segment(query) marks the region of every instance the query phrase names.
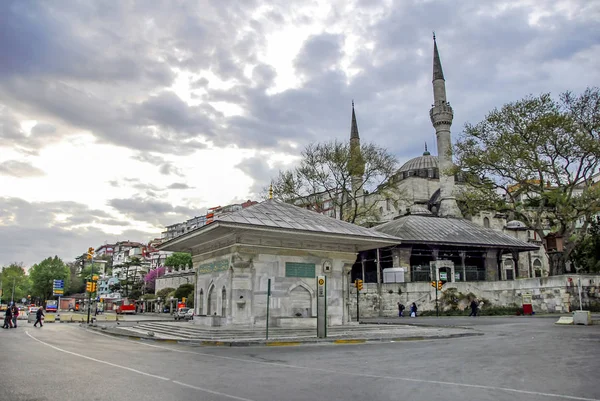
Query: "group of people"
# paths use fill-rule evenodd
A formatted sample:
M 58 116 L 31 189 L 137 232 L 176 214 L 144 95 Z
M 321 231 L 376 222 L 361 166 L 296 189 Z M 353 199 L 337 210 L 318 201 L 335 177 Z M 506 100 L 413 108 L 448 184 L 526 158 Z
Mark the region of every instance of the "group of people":
M 4 323 L 2 327 L 5 329 L 13 328 L 17 328 L 17 320 L 20 313 L 19 309 L 14 303 L 7 308 L 5 314 Z M 34 326 L 35 328 L 39 324 L 41 328 L 43 325 L 42 321 L 44 316 L 44 310 L 41 306 L 36 312 L 36 320 Z
M 410 317 L 417 317 L 417 306 L 415 302 L 413 302 L 410 307 Z M 403 317 L 404 315 L 405 306 L 400 302 L 398 302 L 399 317 Z
M 483 302 L 479 302 L 476 298 L 472 298 L 469 305 L 471 310 L 470 316 L 477 316 L 479 309 L 483 306 Z M 414 301 L 410 307 L 410 317 L 417 317 L 417 306 Z M 404 316 L 405 306 L 401 302 L 397 302 L 399 318 Z
M 4 323 L 2 327 L 5 329 L 13 328 L 17 328 L 17 320 L 19 313 L 20 312 L 18 307 L 14 304 L 11 305 L 6 308 Z

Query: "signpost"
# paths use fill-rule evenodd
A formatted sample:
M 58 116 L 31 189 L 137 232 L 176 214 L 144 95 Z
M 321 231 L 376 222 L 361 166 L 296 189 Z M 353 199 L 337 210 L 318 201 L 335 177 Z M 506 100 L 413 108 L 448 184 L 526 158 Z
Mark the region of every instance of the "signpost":
M 57 296 L 58 298 L 58 303 L 56 312 L 58 313 L 60 306 L 61 297 L 64 295 L 64 280 L 53 280 L 53 296 Z
M 327 338 L 327 319 L 326 296 L 326 276 L 317 276 L 317 338 Z
M 435 293 L 436 311 L 436 316 L 439 317 L 439 313 L 438 296 L 438 290 L 441 290 L 443 286 L 444 282 L 440 280 L 438 281 L 432 281 L 431 284 L 435 289 Z M 440 271 L 440 277 L 442 273 Z

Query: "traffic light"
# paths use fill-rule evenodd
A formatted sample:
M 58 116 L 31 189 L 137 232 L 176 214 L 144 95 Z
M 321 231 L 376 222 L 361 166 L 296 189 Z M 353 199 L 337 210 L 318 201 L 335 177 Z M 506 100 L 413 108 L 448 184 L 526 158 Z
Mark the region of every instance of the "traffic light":
M 435 288 L 437 286 L 437 282 L 435 281 L 431 281 L 431 286 Z
M 97 284 L 94 282 L 92 282 L 92 291 L 90 292 L 96 292 L 96 290 Z
M 93 275 L 92 278 L 93 281 L 97 281 L 99 278 L 99 276 L 97 275 Z
M 355 286 L 357 289 L 359 291 L 363 289 L 363 280 L 357 279 L 356 278 L 355 285 Z
M 437 284 L 437 288 L 438 290 L 442 290 L 442 289 L 444 282 L 442 281 L 438 281 Z
M 89 247 L 87 253 L 87 258 L 88 260 L 93 259 L 94 255 L 94 249 L 93 247 Z
M 186 303 L 186 297 L 182 297 L 182 303 Z
M 92 284 L 91 282 L 87 282 L 86 285 L 86 292 L 92 292 Z

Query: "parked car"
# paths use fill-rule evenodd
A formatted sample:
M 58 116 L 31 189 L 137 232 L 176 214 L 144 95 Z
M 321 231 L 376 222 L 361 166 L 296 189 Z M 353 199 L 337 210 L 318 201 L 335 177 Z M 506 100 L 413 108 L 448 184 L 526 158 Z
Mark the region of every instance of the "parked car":
M 177 312 L 174 315 L 174 319 L 177 320 L 189 320 L 193 318 L 193 309 L 185 307 L 186 308 L 179 308 Z

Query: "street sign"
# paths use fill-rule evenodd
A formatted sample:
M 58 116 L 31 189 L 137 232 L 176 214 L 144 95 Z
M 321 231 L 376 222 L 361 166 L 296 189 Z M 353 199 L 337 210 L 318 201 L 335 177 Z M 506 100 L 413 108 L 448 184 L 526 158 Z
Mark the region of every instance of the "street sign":
M 53 280 L 53 295 L 56 296 L 60 296 L 64 295 L 64 280 L 55 280 L 57 279 Z
M 318 276 L 318 297 L 324 297 L 325 295 L 325 277 L 323 276 Z
M 445 281 L 447 281 L 447 272 L 439 272 L 440 278 L 440 280 Z

